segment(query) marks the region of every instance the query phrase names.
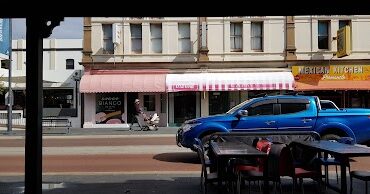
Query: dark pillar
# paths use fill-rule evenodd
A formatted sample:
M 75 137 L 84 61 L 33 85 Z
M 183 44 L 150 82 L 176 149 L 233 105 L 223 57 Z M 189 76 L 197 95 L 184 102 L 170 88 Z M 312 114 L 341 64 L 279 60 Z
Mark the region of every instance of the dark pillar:
M 42 119 L 43 111 L 42 113 L 43 105 L 43 76 L 42 72 L 43 66 L 43 38 L 49 37 L 54 27 L 59 25 L 63 18 L 52 18 L 30 17 L 26 19 L 27 32 L 26 30 L 26 43 L 27 41 L 26 50 L 26 129 L 25 152 L 25 194 L 42 194 Z
M 25 194 L 42 194 L 42 107 L 43 87 L 42 83 L 43 77 L 42 73 L 43 51 L 42 25 L 41 18 L 27 18 L 26 24 L 27 28 L 26 35 L 26 112 L 26 129 L 25 152 Z

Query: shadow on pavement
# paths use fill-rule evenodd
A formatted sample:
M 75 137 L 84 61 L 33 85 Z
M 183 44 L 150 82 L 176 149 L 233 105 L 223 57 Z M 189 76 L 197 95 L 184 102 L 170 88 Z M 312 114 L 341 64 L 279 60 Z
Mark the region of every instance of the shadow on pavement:
M 156 174 L 143 176 L 139 175 L 110 175 L 93 177 L 89 176 L 65 177 L 54 177 L 49 178 L 48 182 L 44 181 L 42 194 L 114 194 L 118 193 L 127 194 L 151 194 L 155 193 L 160 194 L 196 194 L 200 193 L 200 179 L 197 175 L 193 176 L 186 176 L 157 175 Z M 0 182 L 0 194 L 15 194 L 24 193 L 24 186 L 23 182 L 13 180 L 9 182 L 3 181 Z M 317 183 L 308 179 L 304 181 L 304 193 L 309 194 L 318 194 L 318 188 Z M 282 178 L 282 186 L 283 194 L 288 194 L 292 193 L 292 178 Z M 364 193 L 364 183 L 362 182 L 355 181 L 354 192 L 352 193 Z M 208 194 L 225 193 L 226 191 L 219 190 L 216 185 L 208 185 Z M 251 193 L 261 193 L 257 182 L 255 185 L 252 181 L 251 188 Z M 330 189 L 321 188 L 322 193 L 332 194 L 337 193 Z M 272 183 L 270 181 L 270 194 L 275 193 Z M 242 187 L 242 193 L 248 193 L 248 186 Z M 300 189 L 298 188 L 294 193 L 300 193 Z
M 153 159 L 161 161 L 179 163 L 187 163 L 196 164 L 200 164 L 200 161 L 198 157 L 197 153 L 193 152 L 176 152 L 172 153 L 164 153 L 158 154 L 153 156 Z
M 177 177 L 167 180 L 128 180 L 124 182 L 119 183 L 76 183 L 64 182 L 44 183 L 42 193 L 45 194 L 119 194 L 156 194 L 194 194 L 201 193 L 200 190 L 199 183 L 200 179 L 195 177 Z M 24 193 L 24 187 L 23 183 L 15 182 L 17 183 L 4 183 L 0 182 L 0 194 L 7 194 Z M 213 188 L 209 188 L 211 189 L 209 193 L 212 193 Z

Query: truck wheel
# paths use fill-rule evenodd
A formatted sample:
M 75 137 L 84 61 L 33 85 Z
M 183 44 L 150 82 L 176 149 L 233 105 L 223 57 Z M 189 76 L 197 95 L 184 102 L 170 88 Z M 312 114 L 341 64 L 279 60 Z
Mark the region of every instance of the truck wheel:
M 321 137 L 323 138 L 320 139 L 326 140 L 333 141 L 337 141 L 341 138 L 340 137 L 339 135 L 331 134 L 327 134 Z

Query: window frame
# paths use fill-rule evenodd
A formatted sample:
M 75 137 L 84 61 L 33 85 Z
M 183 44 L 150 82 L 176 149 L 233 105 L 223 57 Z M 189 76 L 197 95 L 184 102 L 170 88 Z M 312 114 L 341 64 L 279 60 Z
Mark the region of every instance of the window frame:
M 151 52 L 154 53 L 162 53 L 163 51 L 163 28 L 162 23 L 151 23 L 150 26 L 150 36 Z M 153 40 L 160 40 L 161 44 L 160 47 L 160 51 L 156 52 L 155 50 L 154 52 L 153 45 L 154 47 L 153 42 L 154 44 Z M 157 37 L 153 36 L 153 34 L 152 25 L 153 27 L 156 26 L 160 26 L 160 37 Z
M 264 44 L 263 36 L 264 34 L 264 22 L 262 21 L 252 21 L 251 23 L 251 49 L 252 51 L 263 52 L 264 48 L 263 46 Z M 253 30 L 253 26 L 255 26 L 252 24 L 259 24 L 261 29 L 261 34 L 259 35 L 254 35 L 252 34 Z M 260 40 L 260 48 L 253 48 L 253 42 L 252 40 L 255 38 L 259 38 Z
M 243 52 L 243 23 L 241 22 L 230 22 L 230 50 L 232 52 Z M 235 45 L 236 41 L 234 41 L 238 38 L 242 39 L 241 40 L 240 48 L 236 48 Z M 236 31 L 236 26 L 239 26 L 240 24 L 241 31 L 240 29 L 241 34 L 240 35 L 235 33 Z M 232 48 L 232 42 L 234 42 L 234 46 L 235 48 Z M 234 30 L 234 34 L 231 33 L 232 31 L 232 27 Z
M 191 38 L 191 27 L 190 23 L 178 23 L 178 43 L 182 42 L 186 42 L 185 41 L 189 43 L 189 49 L 185 51 L 182 50 L 180 46 L 180 44 L 178 44 L 178 51 L 179 53 L 183 53 L 186 54 L 191 53 L 192 49 L 191 41 L 190 36 Z M 180 29 L 180 25 L 184 25 L 188 26 L 188 32 L 189 36 L 181 36 Z
M 70 59 L 66 59 L 66 70 L 74 70 L 74 59 L 68 58 Z M 71 66 L 68 66 L 71 64 L 68 64 L 68 61 L 72 61 L 72 65 L 72 68 L 68 68 L 70 67 L 71 67 Z
M 151 112 L 156 111 L 156 95 L 154 94 L 144 94 L 143 97 L 143 107 L 145 111 L 147 111 Z M 146 97 L 148 97 L 148 101 L 146 101 Z M 150 103 L 151 101 L 153 104 L 152 106 Z M 149 103 L 148 106 L 147 105 L 146 107 L 147 103 Z M 154 108 L 152 109 L 147 109 L 149 108 Z
M 130 34 L 131 38 L 130 36 L 131 44 L 131 52 L 137 54 L 141 54 L 143 51 L 142 32 L 143 33 L 142 29 L 142 25 L 141 23 L 137 24 L 139 23 L 130 23 Z M 140 50 L 133 50 L 133 44 L 134 46 L 133 42 L 135 42 L 132 40 L 140 40 L 141 45 Z M 133 35 L 133 26 L 140 26 L 140 33 L 141 31 L 140 35 L 136 36 L 136 33 L 134 37 Z
M 103 54 L 113 54 L 114 52 L 113 36 L 112 32 L 113 34 L 113 25 L 111 24 L 102 24 L 103 38 Z M 106 33 L 106 30 L 105 30 L 109 25 L 110 28 L 110 32 L 112 33 Z M 108 43 L 111 44 L 111 51 L 110 48 L 106 47 Z
M 318 29 L 317 33 L 318 32 L 317 37 L 318 43 L 317 41 L 318 45 L 317 45 L 318 50 L 330 50 L 330 42 L 331 44 L 330 37 L 330 20 L 318 20 Z M 320 23 L 326 23 L 327 30 L 327 34 L 325 35 L 320 35 Z M 327 37 L 327 48 L 320 48 L 320 37 Z
M 47 88 L 43 89 L 43 91 L 44 95 L 43 96 L 43 108 L 77 108 L 75 100 L 74 89 L 72 88 Z M 69 107 L 60 107 L 54 106 L 57 104 L 54 104 L 51 106 L 46 107 L 46 105 L 50 105 L 52 103 L 46 103 L 45 100 L 51 100 L 46 98 L 49 98 L 49 94 L 54 94 L 51 96 L 62 96 L 64 95 L 54 95 L 56 94 L 60 94 L 64 92 L 69 94 L 65 95 L 65 99 L 62 98 L 61 101 L 66 101 L 65 105 L 66 104 L 68 104 L 71 106 Z M 67 95 L 70 96 L 70 99 L 68 99 Z M 56 99 L 55 102 L 58 102 L 58 99 Z M 46 94 L 48 95 L 45 95 Z

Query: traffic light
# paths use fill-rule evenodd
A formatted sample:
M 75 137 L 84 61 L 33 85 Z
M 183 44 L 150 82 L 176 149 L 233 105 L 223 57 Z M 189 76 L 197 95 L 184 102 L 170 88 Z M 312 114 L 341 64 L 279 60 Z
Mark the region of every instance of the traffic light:
M 10 61 L 9 59 L 4 59 L 6 60 L 1 60 L 1 68 L 5 69 L 9 69 Z

